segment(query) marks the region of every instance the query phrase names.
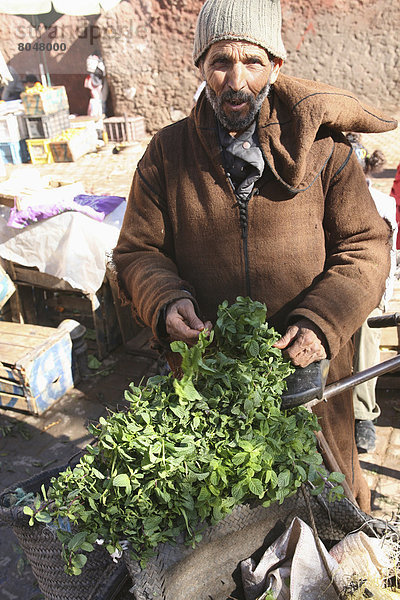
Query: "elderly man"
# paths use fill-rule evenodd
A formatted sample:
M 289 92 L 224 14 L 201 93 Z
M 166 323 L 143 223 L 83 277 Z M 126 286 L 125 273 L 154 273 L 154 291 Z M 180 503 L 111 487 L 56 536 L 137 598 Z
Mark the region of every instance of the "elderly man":
M 377 212 L 358 163 L 341 130 L 384 131 L 396 127 L 396 123 L 359 102 L 352 94 L 324 84 L 293 78 L 280 73 L 286 53 L 281 38 L 280 0 L 207 0 L 199 13 L 194 44 L 194 61 L 207 85 L 189 117 L 161 130 L 152 140 L 135 173 L 125 219 L 114 257 L 121 289 L 142 321 L 151 326 L 158 339 L 195 342 L 201 329 L 212 326 L 218 304 L 225 299 L 231 302 L 240 294 L 266 303 L 270 323 L 283 334 L 277 344 L 295 364 L 303 367 L 326 356 L 331 359 L 330 376 L 331 382 L 351 373 L 353 334 L 380 299 L 389 267 L 388 228 Z M 320 418 L 323 432 L 362 509 L 369 510 L 369 492 L 360 470 L 354 439 L 354 418 L 350 391 L 315 409 Z

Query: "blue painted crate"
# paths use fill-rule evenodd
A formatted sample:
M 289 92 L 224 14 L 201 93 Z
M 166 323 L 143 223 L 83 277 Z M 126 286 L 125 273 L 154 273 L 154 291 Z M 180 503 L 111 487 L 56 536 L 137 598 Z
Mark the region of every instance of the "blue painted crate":
M 0 322 L 0 406 L 22 410 L 38 415 L 42 413 L 67 392 L 73 386 L 72 371 L 72 343 L 68 331 L 53 328 L 6 322 Z
M 0 264 L 0 309 L 2 308 L 11 296 L 15 291 L 15 287 L 11 279 Z
M 4 164 L 18 164 L 25 163 L 30 161 L 30 157 L 25 140 L 21 140 L 18 142 L 6 142 L 0 143 L 0 153 L 2 160 Z

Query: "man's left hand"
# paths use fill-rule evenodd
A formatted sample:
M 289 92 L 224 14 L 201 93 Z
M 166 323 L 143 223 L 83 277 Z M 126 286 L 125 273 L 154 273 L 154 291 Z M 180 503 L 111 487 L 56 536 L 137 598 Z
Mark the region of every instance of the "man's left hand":
M 327 357 L 326 351 L 321 339 L 323 335 L 317 326 L 307 319 L 302 319 L 294 325 L 290 326 L 285 333 L 273 346 L 284 351 L 284 355 L 291 360 L 294 366 L 305 367 L 312 363 L 323 359 Z

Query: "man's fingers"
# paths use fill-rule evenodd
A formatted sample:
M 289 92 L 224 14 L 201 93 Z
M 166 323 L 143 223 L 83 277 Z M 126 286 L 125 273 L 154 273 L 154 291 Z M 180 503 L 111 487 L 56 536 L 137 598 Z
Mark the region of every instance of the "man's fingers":
M 166 321 L 168 322 L 169 319 L 173 319 L 176 317 L 184 321 L 191 329 L 195 329 L 200 330 L 204 328 L 203 322 L 199 319 L 195 312 L 193 303 L 187 299 L 183 299 L 175 302 L 169 306 L 167 310 Z
M 278 347 L 276 348 L 282 349 L 286 348 L 292 341 L 296 336 L 299 330 L 297 326 L 292 326 L 287 329 L 287 330 L 285 334 L 278 340 L 273 345 L 273 347 Z
M 190 342 L 197 342 L 199 335 L 199 329 L 194 329 L 187 325 L 181 317 L 177 316 L 174 318 L 169 320 L 167 327 L 167 332 L 172 341 L 176 341 L 180 340 Z
M 299 339 L 289 348 L 285 352 L 285 354 L 295 366 L 305 367 L 314 362 L 326 358 L 326 351 L 318 339 L 314 340 L 312 343 L 304 345 L 304 340 Z
M 189 343 L 196 343 L 199 337 L 199 332 L 205 329 L 212 330 L 212 323 L 208 320 L 205 324 L 196 314 L 193 303 L 187 299 L 182 299 L 175 302 L 168 307 L 165 320 L 166 330 L 171 340 L 176 341 L 180 340 Z
M 294 366 L 299 366 L 303 368 L 314 362 L 321 360 L 327 356 L 319 352 L 309 352 L 305 350 L 304 352 L 298 353 L 293 357 L 288 350 L 285 354 L 291 361 Z
M 201 321 L 193 310 L 193 311 L 188 314 L 184 312 L 180 313 L 185 321 L 190 328 L 195 330 L 200 331 L 204 329 L 204 323 Z
M 274 345 L 274 346 L 283 350 L 286 357 L 296 366 L 305 367 L 314 362 L 326 358 L 326 352 L 321 340 L 315 330 L 315 326 L 310 322 L 305 320 L 289 327 L 286 332 Z

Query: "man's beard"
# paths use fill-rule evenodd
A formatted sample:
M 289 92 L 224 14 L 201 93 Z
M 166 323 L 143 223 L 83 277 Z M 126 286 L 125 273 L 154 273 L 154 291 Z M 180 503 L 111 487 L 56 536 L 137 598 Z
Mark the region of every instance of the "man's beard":
M 232 90 L 224 92 L 218 97 L 212 88 L 207 84 L 205 89 L 207 97 L 220 123 L 230 132 L 238 132 L 247 129 L 254 121 L 264 101 L 268 95 L 271 87 L 269 81 L 255 98 L 251 93 L 240 91 L 236 92 Z M 222 107 L 224 102 L 231 102 L 239 104 L 245 101 L 248 105 L 248 111 L 244 117 L 240 115 L 229 117 L 226 115 Z

